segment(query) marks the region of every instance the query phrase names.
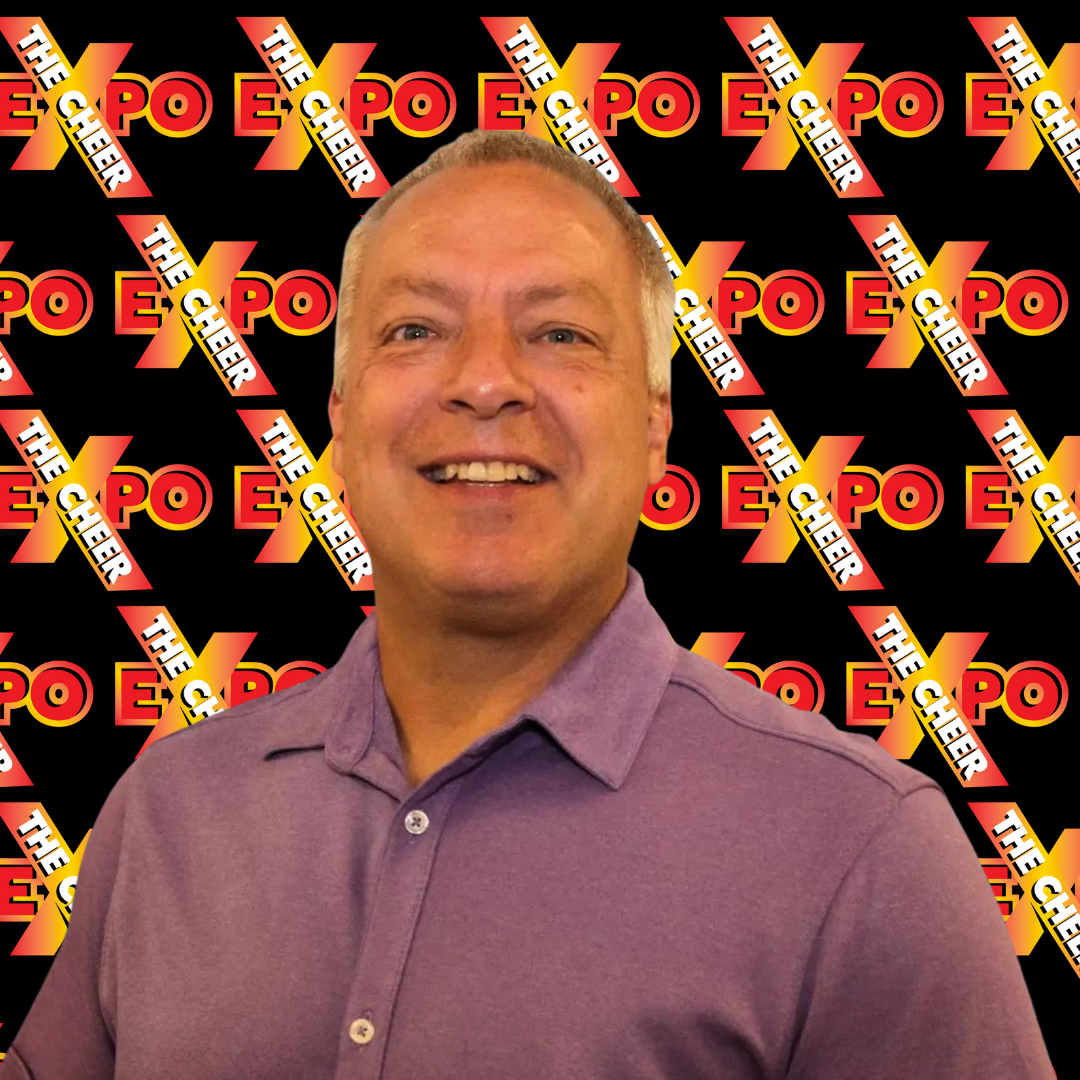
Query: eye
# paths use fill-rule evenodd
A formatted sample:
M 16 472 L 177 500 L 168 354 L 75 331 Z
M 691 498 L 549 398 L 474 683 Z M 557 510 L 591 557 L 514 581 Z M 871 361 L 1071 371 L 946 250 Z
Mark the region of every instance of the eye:
M 567 327 L 558 327 L 544 332 L 542 337 L 551 343 L 556 344 L 573 344 L 582 342 L 584 340 L 581 334 L 577 331 Z
M 390 335 L 389 340 L 401 341 L 409 341 L 426 340 L 432 332 L 429 327 L 419 324 L 415 324 L 409 323 L 400 325 L 392 330 Z

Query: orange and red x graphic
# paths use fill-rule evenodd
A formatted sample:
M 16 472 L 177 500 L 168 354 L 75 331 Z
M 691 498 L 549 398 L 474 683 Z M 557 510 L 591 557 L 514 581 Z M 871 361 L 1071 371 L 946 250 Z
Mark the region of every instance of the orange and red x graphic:
M 805 540 L 839 590 L 878 589 L 882 586 L 846 527 L 835 514 L 828 495 L 864 436 L 822 436 L 804 461 L 771 410 L 726 410 L 726 414 L 757 463 L 763 467 L 768 490 L 776 495 L 788 511 L 787 515 L 772 513 L 744 558 L 743 562 L 785 562 L 801 537 Z
M 346 114 L 336 112 L 351 84 L 375 47 L 375 43 L 333 43 L 320 65 L 315 65 L 284 17 L 238 17 L 239 22 L 273 76 L 286 84 L 283 89 L 292 107 L 256 166 L 256 170 L 296 170 L 315 143 L 351 197 L 374 198 L 389 190 L 389 184 Z M 337 130 L 334 137 L 317 136 L 305 128 L 304 119 L 314 116 L 301 108 L 304 98 L 313 93 L 319 95 L 325 108 L 335 110 L 332 120 Z M 347 177 L 349 166 L 366 160 L 369 166 L 360 177 Z
M 1080 178 L 1066 158 L 1080 147 L 1080 133 L 1077 126 L 1077 116 L 1071 105 L 1080 82 L 1080 42 L 1065 43 L 1048 68 L 1016 17 L 998 17 L 968 17 L 971 23 L 1003 74 L 1010 80 L 1030 122 L 1019 121 L 1013 124 L 987 166 L 988 170 L 1028 170 L 1045 146 L 1049 146 L 1074 185 L 1080 188 Z M 1036 97 L 1040 97 L 1039 110 L 1034 107 Z
M 1017 903 L 1005 923 L 1017 955 L 1029 955 L 1045 929 L 1068 961 L 1074 973 L 1080 976 L 1080 957 L 1067 945 L 1080 946 L 1080 922 L 1075 905 L 1073 887 L 1080 873 L 1080 829 L 1064 828 L 1052 849 L 1045 848 L 1015 802 L 968 803 L 999 855 L 1003 852 L 1010 860 L 1029 904 Z
M 971 728 L 955 701 L 952 692 L 987 636 L 986 632 L 946 632 L 931 655 L 925 651 L 896 607 L 884 606 L 849 608 L 880 658 L 885 658 L 897 682 L 899 698 L 907 698 L 908 709 L 902 709 L 899 700 L 877 741 L 897 759 L 909 759 L 927 734 L 960 783 L 965 787 L 1004 785 L 1006 781 L 977 734 Z
M 177 624 L 166 607 L 138 606 L 117 608 L 157 669 L 163 673 L 167 681 L 166 691 L 172 698 L 141 748 L 139 754 L 155 741 L 226 708 L 219 695 L 258 632 L 214 632 L 201 654 L 195 652 L 177 628 Z
M 805 67 L 801 65 L 772 17 L 724 17 L 788 121 L 787 125 L 772 121 L 762 135 L 743 168 L 763 170 L 785 170 L 801 144 L 806 148 L 840 198 L 881 196 L 882 192 L 857 153 L 844 139 L 841 126 L 827 104 L 861 49 L 862 43 L 822 43 Z M 795 95 L 799 95 L 798 114 L 792 108 Z M 843 183 L 845 175 L 853 182 Z M 808 121 L 807 115 L 818 114 Z M 839 168 L 846 163 L 847 170 Z
M 566 136 L 544 105 L 553 94 L 560 94 L 568 110 L 576 110 L 581 117 L 572 130 L 583 124 L 581 139 L 587 131 L 592 149 L 582 155 L 593 164 L 603 163 L 602 172 L 611 180 L 611 171 L 616 172 L 612 184 L 625 198 L 639 194 L 585 105 L 607 64 L 618 48 L 618 43 L 579 43 L 561 67 L 554 60 L 552 54 L 528 17 L 480 17 L 486 28 L 523 82 L 535 108 L 524 129 L 527 133 L 562 146 Z
M 36 908 L 26 929 L 13 949 L 11 955 L 54 955 L 64 938 L 74 900 L 79 869 L 90 831 L 86 833 L 76 851 L 72 851 L 39 802 L 0 803 L 0 817 L 21 849 L 22 857 L 15 865 L 27 868 L 30 876 L 21 882 L 26 888 L 25 896 L 14 898 L 29 908 Z M 12 910 L 0 912 L 0 921 L 27 921 L 27 911 L 9 902 Z
M 96 43 L 88 45 L 74 69 L 40 17 L 0 17 L 0 31 L 16 53 L 25 70 L 35 81 L 56 123 L 40 122 L 11 167 L 16 170 L 53 170 L 70 145 L 76 147 L 76 155 L 82 159 L 107 197 L 148 197 L 152 194 L 126 153 L 123 158 L 131 176 L 110 187 L 107 177 L 96 168 L 73 127 L 66 122 L 57 105 L 62 95 L 75 102 L 72 114 L 88 107 L 91 111 L 77 129 L 84 133 L 92 128 L 103 135 L 93 143 L 103 151 L 107 145 L 116 146 L 116 134 L 108 125 L 103 114 L 93 108 L 130 48 L 132 43 Z
M 762 394 L 762 390 L 734 344 L 722 331 L 711 305 L 718 286 L 744 242 L 740 241 L 701 241 L 688 264 L 684 265 L 652 215 L 642 215 L 642 219 L 656 239 L 675 281 L 677 311 L 672 339 L 671 356 L 676 356 L 680 341 L 684 341 L 718 394 L 729 396 Z
M 257 241 L 215 241 L 199 264 L 190 257 L 167 218 L 150 215 L 118 215 L 119 221 L 166 292 L 171 309 L 145 349 L 136 367 L 176 368 L 183 362 L 194 340 L 231 394 L 237 396 L 277 393 L 242 341 L 239 330 L 225 312 L 217 308 Z
M 24 460 L 32 466 L 56 515 L 40 514 L 13 557 L 11 562 L 54 562 L 71 535 L 106 588 L 112 590 L 150 589 L 150 584 L 96 498 L 113 468 L 131 440 L 131 436 L 91 436 L 73 460 L 41 412 L 29 409 L 0 411 L 0 423 Z
M 1052 457 L 1048 460 L 1015 410 L 970 410 L 970 414 L 999 460 L 1008 466 L 1029 511 L 1029 515 L 1015 513 L 986 562 L 1029 562 L 1046 535 L 1075 579 L 1080 573 L 1080 547 L 1069 551 L 1080 539 L 1077 508 L 1072 496 L 1080 482 L 1080 436 L 1068 435 L 1062 439 Z
M 987 241 L 945 241 L 931 265 L 926 262 L 897 217 L 888 215 L 851 215 L 850 219 L 879 264 L 887 270 L 910 316 L 910 320 L 896 319 L 867 366 L 903 368 L 910 367 L 925 343 L 929 344 L 964 396 L 1005 394 L 1006 390 L 951 303 L 986 246 Z
M 238 414 L 268 461 L 286 485 L 291 503 L 257 557 L 256 562 L 297 562 L 315 536 L 343 579 L 354 592 L 372 589 L 371 565 L 359 529 L 347 505 L 338 505 L 345 483 L 332 466 L 332 442 L 328 443 L 321 456 L 316 458 L 299 435 L 296 427 L 286 413 L 274 410 L 238 410 Z

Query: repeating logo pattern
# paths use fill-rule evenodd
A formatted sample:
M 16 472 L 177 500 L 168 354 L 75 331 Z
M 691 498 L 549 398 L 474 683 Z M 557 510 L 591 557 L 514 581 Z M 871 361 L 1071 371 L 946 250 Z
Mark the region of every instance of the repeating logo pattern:
M 262 17 L 204 16 L 199 41 L 102 16 L 0 17 L 9 60 L 0 73 L 0 127 L 5 211 L 0 221 L 0 788 L 0 925 L 6 1015 L 0 1015 L 0 1060 L 63 942 L 93 821 L 116 780 L 151 743 L 246 701 L 292 688 L 330 668 L 377 601 L 379 566 L 364 540 L 365 506 L 352 506 L 333 464 L 328 416 L 342 245 L 378 197 L 444 142 L 471 128 L 524 131 L 581 158 L 634 207 L 663 257 L 675 290 L 670 351 L 674 424 L 664 476 L 644 492 L 631 561 L 678 643 L 793 708 L 796 724 L 815 711 L 938 781 L 972 842 L 1025 974 L 1059 1075 L 1072 1047 L 1048 1018 L 1075 998 L 1080 962 L 1080 824 L 1071 798 L 1073 638 L 1080 573 L 1080 437 L 1071 385 L 1069 210 L 1080 186 L 1080 42 L 1060 17 L 946 17 L 902 55 L 876 22 L 813 16 L 726 17 L 697 37 L 664 20 L 584 23 L 551 17 L 365 17 L 363 34 L 314 11 Z

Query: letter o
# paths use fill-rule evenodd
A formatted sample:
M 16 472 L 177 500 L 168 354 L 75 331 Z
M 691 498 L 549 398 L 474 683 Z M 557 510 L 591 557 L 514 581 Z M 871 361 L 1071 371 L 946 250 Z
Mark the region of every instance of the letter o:
M 1064 284 L 1055 275 L 1039 270 L 1030 270 L 1013 276 L 1005 283 L 1005 301 L 1002 313 L 1008 325 L 1015 331 L 1030 336 L 1040 336 L 1051 332 L 1060 325 L 1068 310 L 1068 297 Z
M 308 336 L 324 330 L 334 319 L 337 308 L 337 295 L 333 285 L 324 275 L 311 270 L 295 270 L 275 280 L 271 312 L 274 323 L 285 332 L 298 336 Z
M 662 71 L 648 76 L 639 83 L 634 115 L 640 127 L 657 137 L 673 137 L 683 134 L 694 125 L 700 112 L 700 98 L 696 87 L 690 79 L 676 72 Z
M 1041 661 L 1029 661 L 1014 666 L 1006 674 L 1002 707 L 1011 720 L 1026 727 L 1040 727 L 1048 725 L 1061 716 L 1068 702 L 1068 687 L 1063 673 L 1052 665 Z
M 80 275 L 64 270 L 54 270 L 39 275 L 30 283 L 30 300 L 27 314 L 32 324 L 39 330 L 53 336 L 66 336 L 76 332 L 85 325 L 93 310 L 93 299 L 90 286 Z
M 160 76 L 151 83 L 147 116 L 152 127 L 160 133 L 173 137 L 187 137 L 201 131 L 210 119 L 212 108 L 212 100 L 209 88 L 204 81 L 191 73 L 174 71 Z
M 824 295 L 820 285 L 812 276 L 797 270 L 782 270 L 767 276 L 762 284 L 759 316 L 772 332 L 787 336 L 796 336 L 807 332 L 815 327 L 823 315 Z
M 891 468 L 883 475 L 879 508 L 881 514 L 893 527 L 908 531 L 922 529 L 936 521 L 943 507 L 944 491 L 942 483 L 934 472 L 920 465 L 906 464 Z
M 895 74 L 884 82 L 879 112 L 883 126 L 893 134 L 903 137 L 915 137 L 923 135 L 934 129 L 940 121 L 943 111 L 943 96 L 940 86 L 932 79 L 922 73 L 906 71 Z
M 175 464 L 159 468 L 150 478 L 147 510 L 153 520 L 160 526 L 175 531 L 191 529 L 204 521 L 212 505 L 212 490 L 209 480 L 201 471 L 190 466 Z
M 68 727 L 80 721 L 90 709 L 93 701 L 92 681 L 86 671 L 77 665 L 63 661 L 55 661 L 38 666 L 31 674 L 27 708 L 38 721 L 50 727 Z
M 442 133 L 452 121 L 456 113 L 456 96 L 450 83 L 440 75 L 425 70 L 408 73 L 394 83 L 391 114 L 395 126 L 406 133 L 418 137 L 430 137 Z
M 784 703 L 804 711 L 820 712 L 824 701 L 824 685 L 819 673 L 809 665 L 798 661 L 787 661 L 771 665 L 762 674 L 761 689 L 775 696 Z

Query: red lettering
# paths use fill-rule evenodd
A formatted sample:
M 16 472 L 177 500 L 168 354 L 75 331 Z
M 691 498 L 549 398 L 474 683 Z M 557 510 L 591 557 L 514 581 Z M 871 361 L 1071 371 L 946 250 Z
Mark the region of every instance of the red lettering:
M 1063 285 L 1055 276 L 1032 270 L 1024 275 L 1017 275 L 1008 281 L 1005 291 L 1005 310 L 1008 320 L 1024 333 L 1035 335 L 1047 332 L 1059 323 L 1067 308 L 1067 295 Z
M 913 72 L 904 72 L 894 75 L 885 81 L 881 101 L 881 115 L 884 126 L 894 134 L 909 135 L 922 134 L 934 128 L 941 115 L 941 97 L 940 87 L 926 76 Z
M 30 294 L 29 283 L 19 278 L 11 277 L 0 277 L 0 333 L 10 333 L 10 319 L 20 314 L 25 308 L 28 302 Z
M 130 512 L 142 508 L 149 494 L 149 481 L 144 471 L 118 466 L 109 475 L 99 496 L 102 509 L 116 528 L 124 529 L 130 526 Z
M 208 479 L 200 471 L 190 467 L 173 465 L 157 471 L 151 480 L 149 498 L 150 508 L 153 516 L 167 527 L 175 529 L 190 527 L 202 521 L 210 509 L 212 494 Z
M 280 129 L 282 113 L 279 105 L 281 97 L 278 92 L 278 82 L 273 79 L 259 79 L 241 78 L 237 92 L 235 124 L 235 135 L 253 135 L 276 132 Z
M 332 284 L 322 275 L 312 271 L 295 271 L 281 277 L 276 284 L 273 302 L 278 321 L 291 331 L 302 335 L 314 333 L 324 328 L 333 317 L 336 309 L 336 297 Z
M 839 521 L 846 526 L 860 529 L 862 512 L 872 508 L 877 501 L 880 493 L 880 484 L 876 471 L 847 467 L 839 476 L 834 487 L 832 500 L 834 513 Z
M 987 709 L 996 706 L 1001 699 L 1005 688 L 1005 679 L 1002 673 L 994 668 L 972 666 L 965 670 L 956 689 L 956 701 L 962 714 L 972 724 L 984 724 Z
M 142 115 L 147 105 L 149 97 L 147 86 L 143 81 L 115 77 L 106 84 L 101 102 L 106 122 L 119 135 L 128 135 L 130 131 L 130 119 Z
M 161 326 L 165 312 L 158 301 L 165 289 L 155 276 L 147 275 L 127 275 L 117 278 L 116 324 L 115 332 L 119 334 L 156 332 Z
M 372 77 L 354 79 L 348 94 L 348 115 L 358 135 L 366 137 L 373 135 L 373 121 L 388 114 L 392 100 L 393 86 L 386 81 Z
M 78 275 L 64 271 L 54 271 L 50 274 L 40 275 L 31 283 L 30 308 L 31 316 L 46 333 L 61 334 L 72 332 L 81 325 L 92 309 L 92 298 L 88 284 Z
M 771 114 L 766 104 L 769 92 L 764 80 L 751 76 L 724 76 L 726 93 L 723 98 L 722 119 L 722 134 L 761 134 L 769 125 Z M 752 102 L 753 108 L 745 107 Z
M 886 275 L 872 274 L 849 274 L 848 309 L 848 333 L 867 333 L 877 331 L 886 331 L 892 327 L 894 317 L 891 301 L 893 293 L 892 283 Z
M 161 718 L 165 705 L 160 690 L 165 685 L 161 674 L 153 665 L 136 664 L 132 665 L 117 665 L 117 681 L 116 724 L 154 724 Z
M 905 465 L 895 467 L 884 474 L 881 485 L 880 512 L 892 526 L 904 529 L 915 529 L 929 524 L 936 519 L 943 504 L 943 487 L 937 475 L 919 466 Z
M 30 527 L 37 519 L 37 504 L 36 500 L 37 480 L 36 475 L 31 471 L 13 469 L 9 471 L 0 469 L 0 528 Z
M 1009 473 L 1004 470 L 980 470 L 969 472 L 968 517 L 967 525 L 969 528 L 1004 527 L 1013 519 L 1013 505 L 1010 498 L 1011 481 Z
M 482 129 L 487 130 L 505 130 L 522 131 L 530 111 L 526 103 L 527 97 L 519 80 L 511 78 L 504 79 L 487 77 L 481 79 L 483 95 L 482 100 Z M 507 103 L 514 102 L 513 108 L 509 108 Z
M 603 77 L 595 83 L 590 99 L 585 104 L 590 109 L 595 131 L 604 136 L 616 135 L 618 121 L 632 117 L 637 94 L 635 84 L 621 78 Z
M 404 77 L 397 83 L 393 96 L 393 111 L 401 125 L 408 130 L 423 134 L 433 134 L 441 130 L 448 123 L 456 108 L 456 100 L 452 87 L 442 78 L 429 72 L 417 72 Z
M 1005 705 L 1010 716 L 1025 725 L 1042 726 L 1057 718 L 1063 711 L 1067 701 L 1068 691 L 1064 676 L 1055 666 L 1036 661 L 1017 665 L 1006 674 L 1005 687 Z
M 820 319 L 823 310 L 824 298 L 819 284 L 810 276 L 794 270 L 787 270 L 772 274 L 763 282 L 760 318 L 776 333 L 794 335 L 810 330 Z
M 1009 109 L 1011 84 L 1004 78 L 972 78 L 970 82 L 970 114 L 968 128 L 968 134 L 1003 134 L 1011 129 L 1012 121 L 1011 110 Z
M 0 667 L 0 724 L 9 724 L 12 710 L 22 704 L 27 696 L 30 684 L 29 674 L 21 666 L 5 665 Z
M 83 718 L 92 702 L 92 685 L 86 672 L 76 665 L 61 661 L 50 664 L 41 665 L 31 673 L 29 705 L 36 718 L 51 726 L 68 726 Z
M 12 76 L 0 76 L 0 135 L 16 135 L 28 133 L 36 129 L 37 119 L 41 112 L 37 105 L 34 83 L 29 79 Z
M 964 324 L 973 335 L 985 333 L 985 319 L 998 312 L 1004 300 L 1004 287 L 995 277 L 981 276 L 976 272 L 965 279 L 956 298 L 957 312 Z
M 258 697 L 269 695 L 273 689 L 271 677 L 266 671 L 259 668 L 238 667 L 229 677 L 229 693 L 227 705 L 230 707 Z
M 277 524 L 281 519 L 283 509 L 279 494 L 279 477 L 272 469 L 241 470 L 236 473 L 236 489 L 235 528 L 249 528 Z
M 696 120 L 699 110 L 699 100 L 696 88 L 690 80 L 673 72 L 658 72 L 645 78 L 639 83 L 636 110 L 642 125 L 652 133 L 668 136 L 680 134 L 690 128 Z
M 861 135 L 861 121 L 875 114 L 880 98 L 879 89 L 875 82 L 851 78 L 844 78 L 837 88 L 833 100 L 833 110 L 842 131 L 849 135 Z
M 885 723 L 892 719 L 894 706 L 891 689 L 894 684 L 892 673 L 884 665 L 865 665 L 848 663 L 848 724 L 873 723 Z
M 769 518 L 771 506 L 765 493 L 769 481 L 761 469 L 738 469 L 729 467 L 725 472 L 726 485 L 723 494 L 723 527 L 728 528 L 750 527 L 763 525 Z M 753 501 L 746 499 L 750 495 L 754 496 Z
M 788 662 L 782 665 L 774 665 L 764 672 L 761 688 L 766 692 L 779 698 L 784 703 L 805 711 L 815 711 L 821 705 L 820 677 L 805 665 L 794 662 Z
M 239 331 L 244 334 L 254 332 L 254 319 L 268 311 L 273 298 L 272 280 L 263 275 L 251 276 L 253 272 L 244 272 L 233 280 L 228 291 L 227 312 Z
M 149 108 L 156 125 L 169 133 L 192 133 L 200 129 L 209 118 L 210 96 L 205 83 L 190 74 L 174 72 L 155 80 L 150 94 Z
M 757 308 L 761 293 L 756 283 L 751 280 L 725 275 L 724 280 L 718 283 L 713 306 L 714 313 L 722 328 L 734 334 L 741 333 L 742 316 Z

